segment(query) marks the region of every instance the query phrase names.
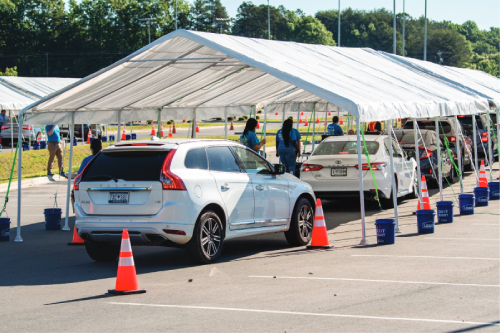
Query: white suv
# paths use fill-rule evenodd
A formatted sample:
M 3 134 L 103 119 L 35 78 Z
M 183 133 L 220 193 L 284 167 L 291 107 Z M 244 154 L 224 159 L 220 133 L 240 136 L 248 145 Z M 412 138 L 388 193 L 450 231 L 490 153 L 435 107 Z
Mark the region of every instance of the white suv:
M 91 258 L 97 261 L 111 261 L 118 257 L 122 229 L 128 229 L 132 244 L 185 247 L 192 258 L 199 263 L 212 263 L 220 256 L 225 239 L 266 233 L 285 232 L 286 239 L 293 246 L 304 246 L 310 241 L 314 216 L 315 198 L 312 188 L 292 175 L 284 173 L 284 165 L 272 165 L 253 151 L 234 141 L 184 139 L 178 140 L 153 140 L 149 141 L 137 141 L 133 143 L 118 143 L 102 150 L 75 179 L 75 199 L 76 227 L 80 236 L 84 239 L 87 252 Z

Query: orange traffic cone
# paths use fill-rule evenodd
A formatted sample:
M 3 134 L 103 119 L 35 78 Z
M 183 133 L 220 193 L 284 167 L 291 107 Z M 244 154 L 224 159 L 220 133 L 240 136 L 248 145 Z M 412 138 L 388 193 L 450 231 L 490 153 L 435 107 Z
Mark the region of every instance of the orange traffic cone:
M 122 235 L 121 249 L 120 251 L 117 276 L 115 289 L 111 290 L 108 290 L 108 293 L 118 295 L 123 295 L 145 293 L 147 290 L 139 290 L 135 267 L 133 257 L 128 230 L 124 228 Z
M 299 123 L 302 123 L 302 119 L 300 115 L 299 118 Z
M 278 112 L 276 110 L 275 115 L 278 115 Z
M 300 116 L 303 116 L 304 114 L 303 110 L 300 114 Z
M 185 123 L 186 121 L 186 119 L 182 119 L 184 120 L 181 122 Z
M 198 126 L 198 121 L 196 121 L 196 126 L 195 130 L 196 132 L 200 132 L 199 125 Z
M 173 134 L 176 134 L 176 131 L 175 122 L 173 122 L 173 126 L 172 131 Z
M 260 123 L 258 119 L 257 120 L 257 124 L 256 128 L 259 129 L 260 129 Z
M 305 126 L 307 127 L 309 125 L 307 117 L 306 118 L 304 125 Z
M 155 136 L 156 135 L 155 126 L 154 122 L 152 123 L 152 127 L 151 134 L 149 135 Z
M 488 187 L 488 183 L 486 174 L 484 160 L 482 160 L 481 163 L 479 174 L 479 187 Z
M 422 208 L 420 200 L 418 201 L 418 205 L 417 210 L 431 210 L 430 199 L 428 193 L 428 191 L 425 176 L 422 175 L 421 182 L 422 190 L 422 194 L 423 208 Z
M 317 199 L 316 207 L 316 211 L 313 225 L 311 245 L 307 246 L 308 249 L 327 249 L 333 247 L 329 243 L 327 232 L 326 225 L 324 218 L 322 207 L 321 200 Z
M 74 230 L 72 242 L 68 243 L 68 245 L 84 245 L 84 241 L 78 234 L 76 226 L 75 225 Z
M 172 132 L 172 128 L 170 125 L 169 130 L 168 138 L 169 137 L 173 137 Z
M 92 136 L 91 129 L 89 128 L 88 136 L 87 139 L 87 143 L 90 143 L 90 140 Z
M 234 130 L 233 120 L 231 120 L 230 129 L 230 130 Z
M 328 111 L 328 116 L 331 116 L 331 111 Z
M 340 120 L 339 124 L 342 125 L 344 124 L 343 119 L 343 115 L 340 116 Z
M 37 143 L 40 143 L 41 141 L 41 134 L 39 131 L 37 138 Z
M 160 123 L 160 137 L 164 137 L 164 134 L 163 127 L 162 123 Z
M 319 124 L 320 122 L 319 118 L 317 115 L 316 123 Z
M 122 132 L 121 140 L 126 140 L 126 132 L 124 128 Z

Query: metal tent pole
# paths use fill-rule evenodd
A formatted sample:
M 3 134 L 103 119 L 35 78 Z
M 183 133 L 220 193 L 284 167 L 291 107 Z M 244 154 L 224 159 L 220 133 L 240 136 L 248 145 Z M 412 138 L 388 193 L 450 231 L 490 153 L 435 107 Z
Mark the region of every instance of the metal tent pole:
M 282 122 L 282 124 L 285 120 L 285 109 L 283 109 Z
M 20 130 L 18 132 L 18 143 L 19 141 L 18 148 L 18 195 L 17 206 L 18 204 L 17 211 L 17 228 L 16 233 L 15 242 L 23 242 L 21 235 L 21 204 L 22 182 L 22 169 L 21 165 L 22 161 L 22 145 L 20 144 L 22 139 L 22 134 Z M 19 118 L 18 123 L 21 128 L 23 121 L 21 115 L 30 107 L 23 109 L 19 114 Z M 13 145 L 13 140 L 11 144 Z
M 73 147 L 74 133 L 74 124 L 75 114 L 74 111 L 72 114 L 72 118 L 70 128 L 69 127 L 70 133 L 70 150 L 69 161 L 68 178 L 67 189 L 66 206 L 66 210 L 65 223 L 62 229 L 63 230 L 70 230 L 68 222 L 69 222 L 69 208 L 70 198 L 72 170 Z
M 81 127 L 82 127 L 81 131 L 82 137 L 82 145 L 86 144 L 85 143 L 84 136 L 84 124 L 82 124 Z
M 393 0 L 393 54 L 396 54 L 396 0 Z
M 121 111 L 119 111 L 118 116 L 117 131 L 117 135 L 116 142 L 120 142 L 121 140 L 120 129 L 121 131 Z
M 11 125 L 10 130 L 11 128 L 11 152 L 14 152 L 14 148 L 13 133 L 14 129 L 13 128 L 13 118 L 15 115 L 16 114 L 12 111 L 9 111 L 11 118 L 10 116 Z M 19 119 L 18 122 L 18 132 L 21 133 L 21 127 Z M 22 141 L 18 141 L 20 142 L 20 145 L 19 145 L 22 149 Z M 21 136 L 18 137 L 21 138 Z
M 479 186 L 478 171 L 478 162 L 477 145 L 477 141 L 476 134 L 477 136 L 476 123 L 476 118 L 474 113 L 472 116 L 472 119 L 473 135 L 474 155 L 474 159 L 476 178 L 476 184 L 477 188 Z
M 341 7 L 340 0 L 338 0 L 338 42 L 337 44 L 340 48 L 341 42 L 341 10 L 340 12 Z
M 425 0 L 425 15 L 424 32 L 424 61 L 428 60 L 427 59 L 427 0 Z
M 228 130 L 227 123 L 228 125 L 227 120 L 227 107 L 225 107 L 224 110 L 225 127 L 224 130 L 225 136 L 225 140 L 228 140 Z
M 435 117 L 435 124 L 437 136 L 437 151 L 438 171 L 438 185 L 440 192 L 440 200 L 443 201 L 442 179 L 442 173 L 441 148 L 441 144 L 439 132 L 439 117 Z
M 398 203 L 397 204 L 398 199 L 397 194 L 397 179 L 395 174 L 394 165 L 394 158 L 393 160 L 394 154 L 393 150 L 392 127 L 392 119 L 388 121 L 388 134 L 389 132 L 388 140 L 390 160 L 390 170 L 392 177 L 392 191 L 393 197 L 394 213 L 396 225 L 396 232 L 401 233 L 399 226 Z
M 403 0 L 403 18 L 402 35 L 402 56 L 405 57 L 405 0 Z
M 491 132 L 491 122 L 489 110 L 488 109 L 487 116 L 487 120 L 488 140 L 488 146 L 489 162 L 490 178 L 490 182 L 494 181 L 493 180 L 493 172 L 492 168 L 494 160 L 493 155 L 492 147 Z
M 299 123 L 300 111 L 300 107 L 297 112 L 296 127 L 297 131 L 299 131 Z
M 462 170 L 463 168 L 461 158 L 461 146 L 460 141 L 461 139 L 459 130 L 460 126 L 457 115 L 456 117 L 455 115 L 456 136 L 457 134 L 456 140 L 457 152 L 457 156 L 459 172 L 459 177 L 461 194 L 463 194 L 464 193 L 462 179 Z
M 194 138 L 196 138 L 196 109 L 193 109 L 193 120 L 191 128 L 192 126 L 192 133 L 191 137 Z
M 417 118 L 413 118 L 414 124 L 414 131 L 415 151 L 415 158 L 417 162 L 417 173 L 419 189 L 419 197 L 421 200 L 422 196 L 422 192 L 421 175 L 420 160 L 419 155 L 420 157 L 419 151 L 418 138 L 417 125 L 418 127 Z M 423 201 L 422 204 L 423 206 Z
M 324 126 L 324 135 L 328 134 L 327 133 L 327 115 L 328 111 L 325 110 L 325 121 L 323 122 Z
M 362 152 L 361 137 L 359 127 L 360 129 L 360 125 L 359 116 L 356 119 L 356 124 L 358 129 L 357 134 L 358 159 L 358 175 L 359 179 L 360 197 L 361 218 L 362 230 L 362 239 L 359 245 L 367 245 L 368 243 L 366 239 L 365 218 L 364 192 L 363 183 L 363 178 L 362 161 L 361 156 Z
M 162 138 L 161 135 L 161 131 L 160 129 L 162 125 L 161 120 L 162 122 L 161 114 L 161 110 L 158 110 L 157 117 L 158 129 L 157 133 L 157 137 L 161 139 Z
M 263 134 L 263 138 L 266 139 L 267 123 L 267 109 L 268 105 L 265 105 L 264 110 L 264 117 Z M 264 144 L 262 148 L 263 148 L 264 156 L 265 158 L 266 145 Z
M 315 128 L 316 122 L 314 118 L 316 116 L 315 105 L 317 103 L 314 103 L 313 110 L 312 118 L 313 124 L 312 142 L 311 154 L 314 150 L 315 146 Z

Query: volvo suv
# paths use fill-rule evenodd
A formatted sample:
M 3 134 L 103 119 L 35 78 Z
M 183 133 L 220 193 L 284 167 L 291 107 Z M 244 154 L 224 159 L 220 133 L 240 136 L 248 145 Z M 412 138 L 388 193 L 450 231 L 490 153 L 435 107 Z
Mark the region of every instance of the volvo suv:
M 202 140 L 196 139 L 162 140 L 153 137 L 150 141 L 137 141 L 133 143 L 118 143 L 102 150 L 74 180 L 76 225 L 78 233 L 84 240 L 88 256 L 97 261 L 112 261 L 118 257 L 122 230 L 127 228 L 133 245 L 144 245 L 184 247 L 196 263 L 212 263 L 221 255 L 224 239 L 268 233 L 283 232 L 291 246 L 302 246 L 307 244 L 311 237 L 314 216 L 315 198 L 312 188 L 292 175 L 284 172 L 284 166 L 279 164 L 273 165 L 250 149 L 238 143 L 224 140 Z

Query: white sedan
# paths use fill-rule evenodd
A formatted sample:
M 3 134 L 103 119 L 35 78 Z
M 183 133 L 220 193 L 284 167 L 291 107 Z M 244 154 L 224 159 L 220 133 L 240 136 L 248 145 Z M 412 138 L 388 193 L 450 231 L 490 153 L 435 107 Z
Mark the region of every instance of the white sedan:
M 301 167 L 300 179 L 311 185 L 317 198 L 336 198 L 359 197 L 358 149 L 356 136 L 332 136 L 325 139 L 314 151 L 311 156 Z M 389 139 L 387 135 L 366 135 L 365 139 L 371 165 L 377 186 L 381 204 L 386 208 L 393 208 L 392 189 L 392 179 L 390 171 Z M 416 197 L 414 189 L 418 181 L 417 177 L 416 162 L 413 158 L 408 158 L 400 148 L 397 142 L 393 139 L 394 165 L 394 170 L 397 181 L 397 193 L 398 198 L 408 195 Z M 362 154 L 362 163 L 364 194 L 366 199 L 373 199 L 376 195 L 375 186 L 368 164 L 364 148 Z

